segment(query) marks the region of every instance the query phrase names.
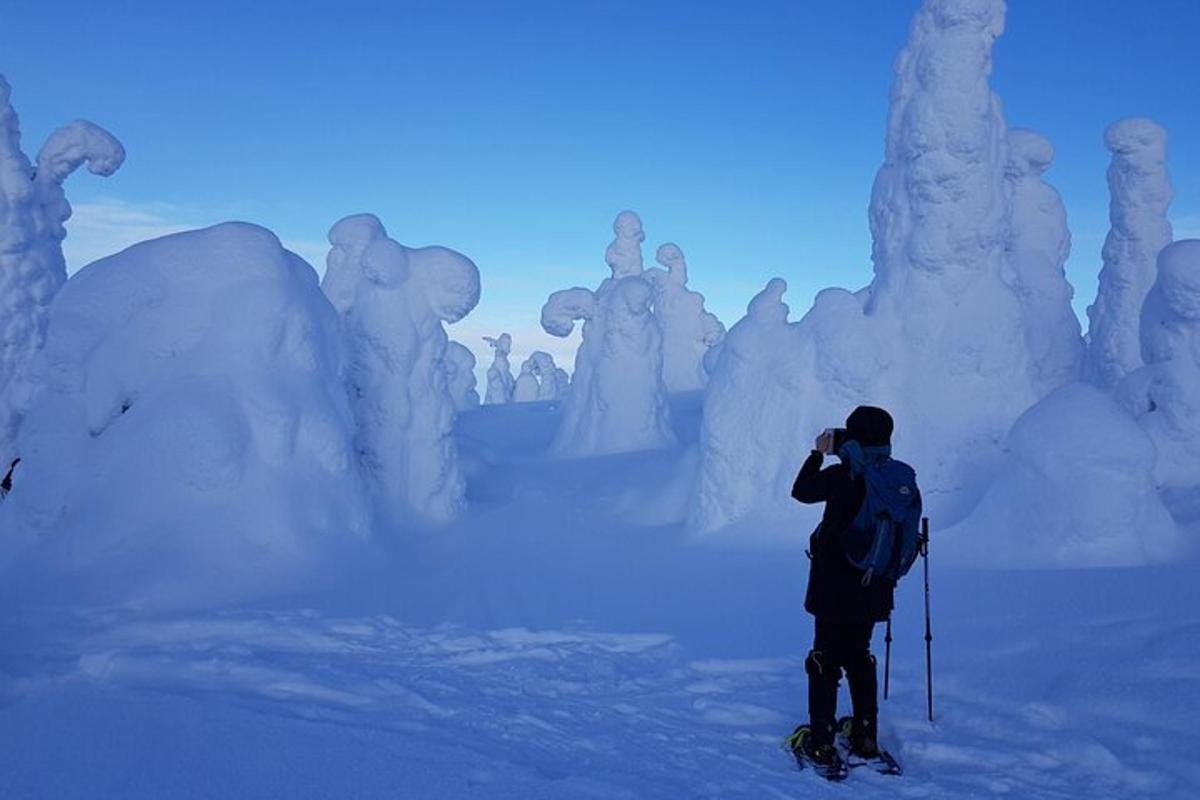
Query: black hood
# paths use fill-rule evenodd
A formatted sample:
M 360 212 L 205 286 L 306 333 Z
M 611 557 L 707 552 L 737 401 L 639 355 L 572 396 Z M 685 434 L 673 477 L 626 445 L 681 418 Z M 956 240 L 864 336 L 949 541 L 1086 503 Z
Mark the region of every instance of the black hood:
M 871 406 L 858 406 L 849 416 L 846 421 L 847 438 L 857 441 L 862 447 L 872 447 L 889 445 L 894 427 L 894 423 L 890 414 L 882 408 Z

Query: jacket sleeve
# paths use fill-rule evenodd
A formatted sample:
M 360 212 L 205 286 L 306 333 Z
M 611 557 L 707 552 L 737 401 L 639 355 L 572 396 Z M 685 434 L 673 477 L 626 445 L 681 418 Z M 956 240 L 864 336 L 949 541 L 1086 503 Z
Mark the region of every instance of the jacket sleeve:
M 803 464 L 793 485 L 791 495 L 797 501 L 808 504 L 824 502 L 830 498 L 830 476 L 828 470 L 820 470 L 823 463 L 823 456 L 819 451 L 813 450 Z

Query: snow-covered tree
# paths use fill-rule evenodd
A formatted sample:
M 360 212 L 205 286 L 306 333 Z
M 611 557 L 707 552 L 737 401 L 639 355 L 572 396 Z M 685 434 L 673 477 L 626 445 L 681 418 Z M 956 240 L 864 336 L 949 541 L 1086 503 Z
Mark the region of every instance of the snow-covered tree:
M 527 359 L 521 364 L 520 373 L 515 382 L 513 396 L 513 402 L 532 402 L 538 399 L 540 388 L 537 377 L 534 372 L 534 364 L 532 359 Z
M 667 270 L 650 269 L 643 273 L 654 289 L 654 313 L 663 336 L 663 378 L 668 391 L 678 392 L 702 389 L 707 382 L 707 374 L 703 366 L 703 359 L 706 352 L 724 336 L 726 330 L 717 317 L 704 309 L 704 296 L 687 288 L 688 275 L 686 262 L 682 250 L 672 242 L 658 247 L 655 260 Z
M 407 248 L 390 239 L 380 221 L 371 214 L 360 214 L 341 219 L 329 232 L 330 250 L 324 284 L 334 305 L 342 311 L 350 352 L 349 387 L 358 430 L 358 447 L 381 510 L 391 522 L 415 517 L 435 524 L 452 519 L 463 508 L 465 487 L 451 433 L 455 404 L 449 388 L 445 362 L 448 340 L 443 323 L 458 322 L 476 306 L 481 291 L 478 268 L 464 255 L 443 247 Z
M 464 411 L 476 408 L 480 405 L 480 398 L 477 389 L 477 379 L 475 375 L 476 357 L 467 347 L 456 341 L 452 340 L 448 342 L 445 360 L 448 387 L 457 411 Z
M 564 396 L 569 388 L 569 379 L 565 371 L 557 367 L 552 356 L 544 351 L 535 351 L 530 357 L 534 374 L 538 381 L 538 400 L 556 400 Z
M 566 456 L 594 455 L 657 448 L 674 442 L 662 373 L 662 335 L 654 315 L 652 286 L 643 278 L 641 243 L 645 239 L 640 218 L 632 211 L 621 211 L 614 223 L 615 238 L 606 251 L 606 260 L 613 273 L 594 292 L 578 287 L 553 293 L 542 308 L 541 327 L 553 336 L 568 337 L 578 319 L 583 321 L 582 341 L 576 355 L 574 376 L 551 451 Z
M 1084 346 L 1079 322 L 1071 306 L 1074 290 L 1066 278 L 1064 266 L 1069 255 L 1071 242 L 1065 210 L 1059 193 L 1041 178 L 1053 160 L 1054 150 L 1049 140 L 1034 131 L 1013 128 L 1008 134 L 1008 163 L 1006 173 L 1011 205 L 1008 257 L 1023 312 L 1025 343 L 1030 355 L 1036 391 L 1040 396 L 1080 377 L 1083 366 Z
M 7 466 L 14 454 L 14 441 L 21 418 L 35 388 L 21 377 L 22 368 L 43 345 L 50 302 L 67 278 L 61 244 L 66 235 L 64 223 L 72 214 L 62 186 L 68 176 L 83 164 L 96 175 L 110 176 L 122 163 L 126 154 L 118 141 L 103 129 L 87 121 L 77 121 L 52 133 L 37 156 L 36 170 L 21 150 L 18 118 L 10 103 L 11 89 L 0 75 L 0 460 Z
M 1161 484 L 1172 487 L 1194 487 L 1200 484 L 1200 240 L 1190 239 L 1175 242 L 1161 250 L 1157 259 L 1157 278 L 1146 296 L 1140 322 L 1140 349 L 1144 366 L 1129 374 L 1118 388 L 1118 396 L 1151 436 L 1158 449 L 1157 478 Z
M 491 405 L 512 402 L 515 389 L 515 380 L 512 374 L 509 356 L 511 352 L 512 342 L 511 336 L 507 333 L 503 333 L 498 337 L 483 337 L 485 342 L 494 349 L 493 361 L 487 372 L 487 385 L 484 403 Z
M 1104 389 L 1113 387 L 1128 374 L 1142 365 L 1139 335 L 1139 321 L 1146 296 L 1155 280 L 1157 255 L 1173 238 L 1167 213 L 1173 194 L 1166 163 L 1167 133 L 1154 121 L 1143 118 L 1129 118 L 1110 125 L 1105 134 L 1105 143 L 1112 154 L 1108 175 L 1111 226 L 1102 251 L 1103 264 L 1096 301 L 1088 309 L 1089 320 L 1087 365 L 1089 379 Z

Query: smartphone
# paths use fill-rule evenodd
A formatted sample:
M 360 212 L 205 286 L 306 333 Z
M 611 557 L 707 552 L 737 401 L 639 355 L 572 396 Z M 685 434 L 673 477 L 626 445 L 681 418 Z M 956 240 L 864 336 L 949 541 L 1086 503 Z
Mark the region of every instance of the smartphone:
M 825 432 L 830 449 L 824 452 L 827 455 L 834 455 L 839 451 L 846 440 L 847 430 L 843 428 L 826 428 Z

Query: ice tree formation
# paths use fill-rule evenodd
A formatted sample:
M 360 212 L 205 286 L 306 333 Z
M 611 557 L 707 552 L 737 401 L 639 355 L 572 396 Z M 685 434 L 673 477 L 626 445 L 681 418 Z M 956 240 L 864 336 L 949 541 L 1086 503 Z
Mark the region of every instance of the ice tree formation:
M 974 511 L 962 523 L 939 536 L 941 551 L 950 560 L 982 566 L 1059 568 L 1135 566 L 1172 560 L 1185 552 L 1186 541 L 1160 498 L 1153 472 L 1157 453 L 1153 441 L 1108 394 L 1085 382 L 1074 382 L 1057 390 L 1020 417 L 1007 437 L 1004 466 Z
M 472 410 L 480 405 L 480 399 L 477 389 L 477 380 L 475 375 L 476 359 L 474 355 L 467 347 L 456 341 L 450 340 L 447 345 L 445 360 L 445 367 L 447 374 L 447 383 L 456 411 Z
M 45 338 L 49 303 L 67 278 L 61 244 L 66 235 L 64 224 L 72 212 L 62 185 L 70 174 L 85 163 L 92 174 L 107 176 L 117 171 L 126 156 L 118 140 L 91 122 L 77 121 L 52 133 L 37 156 L 36 169 L 21 150 L 18 118 L 10 103 L 10 86 L 0 75 L 0 461 L 7 465 L 12 459 L 19 420 L 34 388 L 19 376 L 23 365 L 40 349 Z
M 512 344 L 511 336 L 507 333 L 502 333 L 498 338 L 484 337 L 484 341 L 494 350 L 493 362 L 487 372 L 487 385 L 484 403 L 490 405 L 512 402 L 515 389 L 515 380 L 512 374 L 511 367 L 509 360 Z
M 527 359 L 521 366 L 519 374 L 515 382 L 513 396 L 513 402 L 532 402 L 537 400 L 540 391 L 540 387 L 537 377 L 534 373 L 534 365 L 531 359 Z
M 73 585 L 125 593 L 145 602 L 187 602 L 267 592 L 319 566 L 328 546 L 369 535 L 368 503 L 353 447 L 353 419 L 342 381 L 343 360 L 337 317 L 319 290 L 315 272 L 264 228 L 231 223 L 147 241 L 85 267 L 66 283 L 51 308 L 46 344 L 29 364 L 39 387 L 20 431 L 21 477 L 0 510 L 6 561 L 15 568 L 41 566 L 73 575 Z
M 553 293 L 541 311 L 541 327 L 554 336 L 569 336 L 577 320 L 583 320 L 582 340 L 576 356 L 571 388 L 564 405 L 561 423 L 550 450 L 562 456 L 599 455 L 663 447 L 674 442 L 662 373 L 662 335 L 653 310 L 653 288 L 643 277 L 641 242 L 645 239 L 641 221 L 633 211 L 621 211 L 614 223 L 615 238 L 606 251 L 606 260 L 613 273 L 594 292 L 578 287 Z
M 704 296 L 687 288 L 687 266 L 682 250 L 672 242 L 658 247 L 655 260 L 667 270 L 651 269 L 643 273 L 654 289 L 654 313 L 661 330 L 663 342 L 663 379 L 668 391 L 678 392 L 702 389 L 707 382 L 708 375 L 703 366 L 704 354 L 724 336 L 726 330 L 717 317 L 704 309 Z
M 1012 423 L 1046 392 L 1072 376 L 1072 361 L 1079 345 L 1079 331 L 1070 325 L 1070 291 L 1060 271 L 1068 239 L 1056 194 L 1039 177 L 1052 155 L 1047 141 L 1029 132 L 1009 132 L 989 84 L 992 48 L 1004 25 L 1004 0 L 923 0 L 896 64 L 888 117 L 885 158 L 875 180 L 869 211 L 875 278 L 863 291 L 825 290 L 793 330 L 795 341 L 786 364 L 762 378 L 788 388 L 779 394 L 798 407 L 795 432 L 782 432 L 763 444 L 714 432 L 717 424 L 737 428 L 736 396 L 743 395 L 749 417 L 760 393 L 777 391 L 745 377 L 724 401 L 712 386 L 736 380 L 738 359 L 726 353 L 728 341 L 708 361 L 711 368 L 697 503 L 724 512 L 693 517 L 693 526 L 703 531 L 779 501 L 779 487 L 821 429 L 840 423 L 857 403 L 887 406 L 897 418 L 896 446 L 905 459 L 919 466 L 931 511 L 946 521 L 966 514 L 1001 461 L 1001 444 Z M 778 466 L 779 472 L 754 488 L 721 464 L 747 463 L 754 457 Z M 1031 227 L 1013 234 L 1014 219 Z
M 1111 227 L 1103 246 L 1099 288 L 1095 303 L 1088 308 L 1089 323 L 1088 374 L 1090 380 L 1104 388 L 1114 387 L 1122 378 L 1142 365 L 1139 324 L 1143 303 L 1156 277 L 1156 256 L 1172 240 L 1172 230 L 1166 214 L 1174 194 L 1166 167 L 1166 132 L 1151 119 L 1129 118 L 1113 124 L 1105 133 L 1105 144 L 1112 154 L 1108 175 Z
M 1157 259 L 1157 279 L 1147 294 L 1140 319 L 1141 357 L 1145 365 L 1131 373 L 1118 387 L 1118 395 L 1124 404 L 1136 417 L 1157 446 L 1158 458 L 1156 476 L 1161 484 L 1170 488 L 1186 488 L 1200 485 L 1200 240 L 1189 239 L 1173 243 L 1161 250 Z
M 556 366 L 552 356 L 544 351 L 535 351 L 530 357 L 533 372 L 538 382 L 538 400 L 557 400 L 564 396 L 569 389 L 569 378 L 564 370 Z
M 1049 140 L 1034 131 L 1013 128 L 1008 134 L 1008 158 L 1006 174 L 1011 206 L 1011 218 L 1007 255 L 1023 312 L 1025 345 L 1030 355 L 1036 393 L 1042 397 L 1057 388 L 1079 378 L 1083 367 L 1084 347 L 1079 321 L 1071 307 L 1074 290 L 1066 278 L 1064 267 L 1070 252 L 1071 241 L 1065 210 L 1059 192 L 1040 178 L 1053 161 L 1054 149 Z
M 455 403 L 449 387 L 446 360 L 448 338 L 443 324 L 460 321 L 477 305 L 481 293 L 478 268 L 464 255 L 443 247 L 408 248 L 389 238 L 381 222 L 373 215 L 361 214 L 343 218 L 329 232 L 330 250 L 323 287 L 336 308 L 341 311 L 350 354 L 347 379 L 358 433 L 357 446 L 379 509 L 391 523 L 415 519 L 434 524 L 451 520 L 463 507 L 465 486 L 451 434 Z

